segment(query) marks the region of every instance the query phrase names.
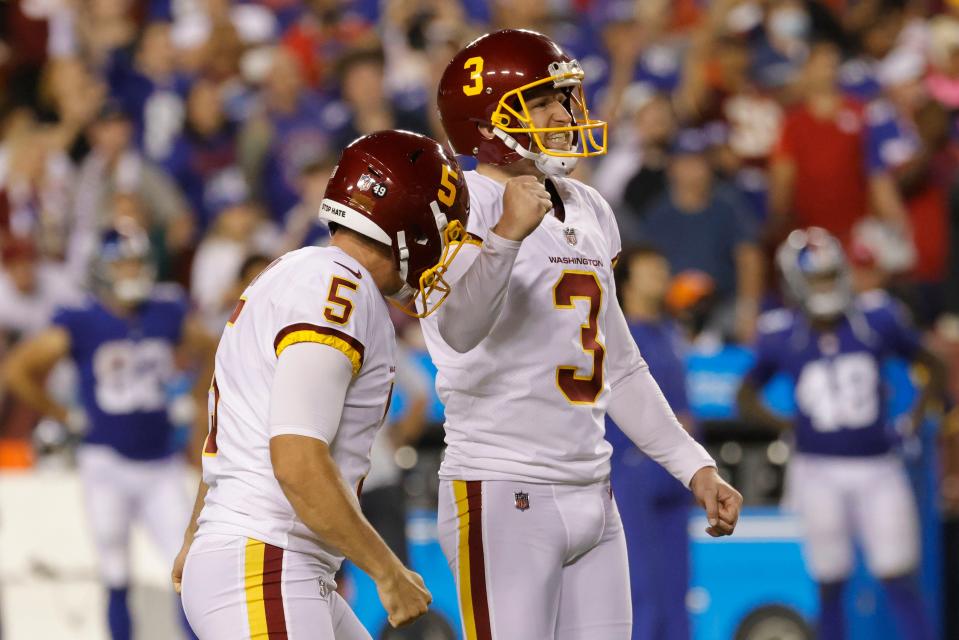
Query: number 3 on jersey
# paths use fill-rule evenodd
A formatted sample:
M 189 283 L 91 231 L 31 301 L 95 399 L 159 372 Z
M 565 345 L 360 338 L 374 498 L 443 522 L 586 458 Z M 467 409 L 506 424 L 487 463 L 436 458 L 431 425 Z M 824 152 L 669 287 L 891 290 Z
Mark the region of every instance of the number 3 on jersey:
M 595 273 L 587 271 L 564 271 L 553 289 L 553 302 L 557 309 L 575 309 L 575 301 L 580 299 L 589 301 L 587 321 L 581 325 L 580 339 L 583 350 L 593 356 L 592 372 L 587 376 L 582 376 L 577 373 L 577 367 L 565 365 L 559 366 L 556 371 L 557 386 L 571 404 L 593 404 L 599 396 L 603 388 L 603 367 L 605 355 L 604 345 L 598 340 L 598 319 L 602 304 L 603 292 L 599 281 Z

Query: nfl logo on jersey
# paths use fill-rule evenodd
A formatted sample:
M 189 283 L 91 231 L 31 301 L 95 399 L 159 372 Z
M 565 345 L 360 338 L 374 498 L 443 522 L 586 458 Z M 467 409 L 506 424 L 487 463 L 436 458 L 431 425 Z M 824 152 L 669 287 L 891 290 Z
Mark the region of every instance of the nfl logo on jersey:
M 566 227 L 564 230 L 564 235 L 566 240 L 571 246 L 575 246 L 578 242 L 575 228 L 570 227 Z
M 528 493 L 524 492 L 514 492 L 515 508 L 522 511 L 528 510 L 530 506 Z

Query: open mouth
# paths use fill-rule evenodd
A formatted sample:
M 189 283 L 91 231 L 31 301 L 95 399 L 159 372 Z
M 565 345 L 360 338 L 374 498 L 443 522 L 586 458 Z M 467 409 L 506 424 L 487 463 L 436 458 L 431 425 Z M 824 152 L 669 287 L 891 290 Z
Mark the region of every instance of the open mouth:
M 570 132 L 552 132 L 544 135 L 543 141 L 546 148 L 567 151 L 571 148 L 572 136 Z

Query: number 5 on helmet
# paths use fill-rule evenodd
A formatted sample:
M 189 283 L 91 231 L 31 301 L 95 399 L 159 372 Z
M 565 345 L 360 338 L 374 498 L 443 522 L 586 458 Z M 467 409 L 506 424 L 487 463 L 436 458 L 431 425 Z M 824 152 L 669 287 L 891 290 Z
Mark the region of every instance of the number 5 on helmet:
M 466 231 L 470 198 L 456 158 L 431 138 L 409 132 L 392 130 L 374 133 L 359 139 L 347 146 L 330 179 L 319 213 L 321 219 L 349 229 L 391 247 L 396 267 L 405 284 L 400 296 L 408 301 L 398 306 L 410 316 L 424 317 L 434 312 L 448 296 L 451 287 L 443 277 L 464 243 L 473 242 Z

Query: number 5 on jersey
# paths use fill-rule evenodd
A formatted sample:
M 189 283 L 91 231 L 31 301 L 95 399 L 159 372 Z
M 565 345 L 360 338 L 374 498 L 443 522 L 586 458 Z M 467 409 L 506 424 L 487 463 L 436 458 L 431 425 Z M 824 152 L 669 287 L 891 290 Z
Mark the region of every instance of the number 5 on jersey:
M 354 309 L 354 305 L 351 299 L 344 296 L 344 290 L 356 292 L 358 288 L 358 284 L 341 277 L 333 277 L 331 283 L 327 300 L 328 304 L 324 309 L 323 314 L 324 318 L 331 323 L 343 325 L 349 321 Z M 209 393 L 209 431 L 203 449 L 203 456 L 216 456 L 218 449 L 216 438 L 218 426 L 220 394 L 214 374 Z M 234 326 L 247 300 L 244 296 L 236 305 L 227 327 Z

